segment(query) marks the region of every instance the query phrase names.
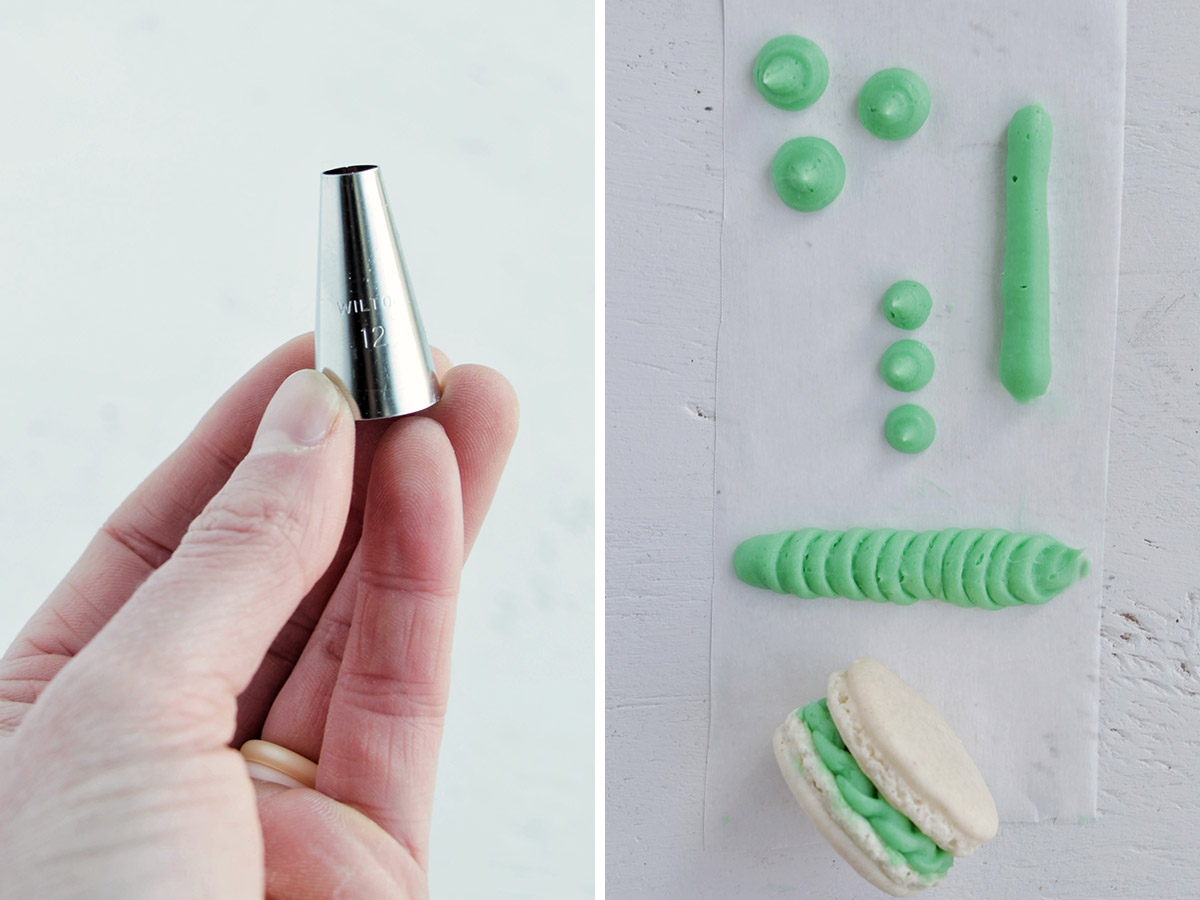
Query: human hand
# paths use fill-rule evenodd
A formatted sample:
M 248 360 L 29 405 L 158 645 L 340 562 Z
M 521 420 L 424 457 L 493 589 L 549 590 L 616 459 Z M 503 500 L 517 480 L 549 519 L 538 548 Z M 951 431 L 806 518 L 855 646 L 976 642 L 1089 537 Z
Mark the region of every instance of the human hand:
M 118 509 L 9 649 L 0 670 L 0 898 L 235 898 L 424 897 L 434 779 L 448 685 L 451 638 L 460 569 L 490 503 L 516 431 L 517 405 L 509 383 L 492 370 L 437 361 L 444 388 L 443 401 L 424 413 L 398 420 L 357 423 L 331 383 L 312 371 L 311 334 L 277 349 L 220 399 L 187 440 Z M 237 746 L 257 735 L 319 761 L 315 791 L 251 781 Z

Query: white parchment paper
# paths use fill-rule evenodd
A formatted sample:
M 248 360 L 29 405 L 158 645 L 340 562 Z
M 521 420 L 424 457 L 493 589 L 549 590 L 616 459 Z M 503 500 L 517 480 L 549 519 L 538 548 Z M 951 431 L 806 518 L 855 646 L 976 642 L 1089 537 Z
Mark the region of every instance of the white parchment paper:
M 820 841 L 786 790 L 769 748 L 773 729 L 792 708 L 824 695 L 826 676 L 862 654 L 876 657 L 897 671 L 941 710 L 967 745 L 994 793 L 1002 822 L 1094 817 L 1097 763 L 1099 613 L 1119 244 L 1125 44 L 1124 0 L 1004 0 L 1000 2 L 859 0 L 725 0 L 725 202 L 722 244 L 722 318 L 718 344 L 715 551 L 711 664 L 711 722 L 706 800 L 706 843 L 712 846 L 782 847 Z M 995 527 L 1043 532 L 1088 552 L 1091 576 L 1046 606 L 989 612 L 932 601 L 908 607 L 843 600 L 802 600 L 743 585 L 733 574 L 732 551 L 746 536 L 802 527 Z M 1049 186 L 1053 375 L 1048 395 L 1022 407 L 1010 398 L 997 378 L 1006 129 L 1013 112 L 1032 101 L 1046 107 L 1055 125 Z M 831 77 L 825 95 L 807 111 L 780 111 L 758 96 L 749 73 L 763 42 L 784 32 L 817 41 L 829 58 Z M 768 166 L 781 143 L 804 134 L 829 139 L 844 155 L 848 178 L 841 196 L 822 212 L 803 214 L 783 206 L 772 189 Z M 871 74 L 892 65 L 910 68 L 925 77 L 934 99 L 928 122 L 913 138 L 896 143 L 875 139 L 856 120 L 857 91 Z M 916 337 L 931 347 L 937 366 L 931 385 L 910 396 L 890 390 L 877 373 L 880 354 L 901 337 Z M 910 400 L 926 406 L 938 425 L 936 442 L 913 458 L 892 451 L 882 434 L 889 409 Z M 935 300 L 932 316 L 918 332 L 901 332 L 883 319 L 878 302 L 889 284 L 905 277 L 925 283 Z

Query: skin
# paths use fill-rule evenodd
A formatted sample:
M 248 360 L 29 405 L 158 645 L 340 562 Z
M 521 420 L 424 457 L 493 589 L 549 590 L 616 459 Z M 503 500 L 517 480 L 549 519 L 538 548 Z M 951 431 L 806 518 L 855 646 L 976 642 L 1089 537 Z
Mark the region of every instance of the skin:
M 425 898 L 432 796 L 448 686 L 451 642 L 460 569 L 487 510 L 516 433 L 517 405 L 511 388 L 501 375 L 479 366 L 454 367 L 436 352 L 445 398 L 424 415 L 355 425 L 343 399 L 314 371 L 290 376 L 313 365 L 312 334 L 293 340 L 259 364 L 218 401 L 187 440 L 116 511 L 0 661 L 0 897 Z M 320 761 L 316 791 L 252 782 L 236 746 L 258 735 Z M 277 426 L 297 392 L 333 421 L 324 437 L 297 447 Z M 255 438 L 264 410 L 284 380 L 290 380 Z

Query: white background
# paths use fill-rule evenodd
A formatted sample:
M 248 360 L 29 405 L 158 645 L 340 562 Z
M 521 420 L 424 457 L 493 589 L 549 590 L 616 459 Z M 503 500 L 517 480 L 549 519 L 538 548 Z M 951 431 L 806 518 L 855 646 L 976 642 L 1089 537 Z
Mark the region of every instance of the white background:
M 830 851 L 814 856 L 813 848 L 705 851 L 702 844 L 712 575 L 714 350 L 718 320 L 722 186 L 722 21 L 720 0 L 680 0 L 651 6 L 637 0 L 610 0 L 607 25 L 607 473 L 607 888 L 612 898 L 879 898 Z M 974 857 L 956 866 L 937 897 L 979 899 L 1137 897 L 1194 900 L 1200 875 L 1195 836 L 1200 828 L 1200 529 L 1200 376 L 1195 372 L 1200 341 L 1200 88 L 1196 80 L 1200 10 L 1181 0 L 1129 0 L 1122 242 L 1102 607 L 1098 818 L 1093 823 L 1010 825 Z M 813 881 L 836 888 L 814 892 Z
M 591 5 L 537 0 L 440 4 L 408 2 L 151 4 L 134 2 L 26 4 L 0 3 L 0 269 L 3 297 L 0 481 L 0 644 L 6 645 L 119 501 L 181 440 L 207 407 L 254 362 L 313 323 L 319 174 L 329 166 L 380 164 L 428 335 L 457 362 L 481 362 L 505 372 L 521 397 L 522 425 L 511 462 L 464 577 L 455 650 L 454 679 L 434 816 L 432 888 L 449 897 L 591 897 L 593 878 L 593 12 Z

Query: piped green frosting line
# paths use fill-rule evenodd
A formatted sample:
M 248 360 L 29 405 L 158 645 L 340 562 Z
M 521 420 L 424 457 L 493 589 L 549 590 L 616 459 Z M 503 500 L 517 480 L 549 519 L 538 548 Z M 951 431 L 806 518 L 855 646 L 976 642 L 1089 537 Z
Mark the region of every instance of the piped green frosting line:
M 885 845 L 901 854 L 913 870 L 924 875 L 945 873 L 953 863 L 953 855 L 939 847 L 906 817 L 887 802 L 863 772 L 846 747 L 828 711 L 827 700 L 823 698 L 803 707 L 797 714 L 811 733 L 819 757 L 832 773 L 843 798 L 849 807 L 867 820 Z
M 1006 227 L 1001 291 L 1003 300 L 1003 320 L 998 377 L 1017 402 L 1026 402 L 1047 392 L 1051 376 L 1051 363 L 1049 333 L 1049 238 L 1047 204 L 1047 187 L 1052 137 L 1052 124 L 1049 116 L 1040 105 L 1031 105 L 1020 109 L 1011 120 L 1007 136 L 1007 160 L 1005 174 L 1006 204 Z
M 863 599 L 907 605 L 919 600 L 938 599 L 961 606 L 995 610 L 1015 606 L 1044 604 L 1089 573 L 1089 564 L 1082 551 L 1070 548 L 1048 536 L 1011 532 L 1001 529 L 948 529 L 920 532 L 857 528 L 845 532 L 809 528 L 753 537 L 739 544 L 733 556 L 736 575 L 747 584 L 808 599 L 817 597 Z

